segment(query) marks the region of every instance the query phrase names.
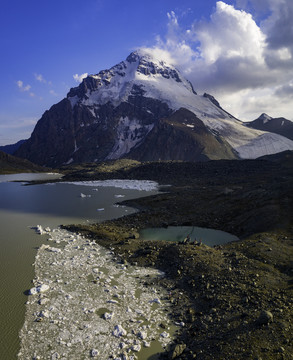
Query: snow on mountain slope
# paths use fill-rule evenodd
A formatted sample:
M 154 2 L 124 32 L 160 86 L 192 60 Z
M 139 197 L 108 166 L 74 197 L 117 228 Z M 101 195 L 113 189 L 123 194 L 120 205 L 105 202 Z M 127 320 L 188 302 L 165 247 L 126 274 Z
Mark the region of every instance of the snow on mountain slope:
M 135 119 L 131 120 L 127 117 L 121 118 L 119 123 L 117 129 L 118 140 L 110 153 L 107 157 L 107 159 L 118 159 L 125 154 L 126 154 L 134 147 L 141 142 L 146 135 L 151 131 L 154 125 L 153 124 L 147 125 L 142 125 L 139 121 Z
M 267 154 L 268 155 L 287 150 L 293 150 L 293 142 L 290 140 L 280 135 L 267 132 L 246 127 L 242 122 L 230 118 L 223 121 L 220 119 L 202 119 L 205 124 L 213 131 L 221 135 L 237 152 L 242 159 L 253 159 Z
M 162 101 L 168 104 L 170 108 L 176 110 L 182 107 L 193 109 L 193 112 L 200 117 L 210 116 L 212 118 L 224 118 L 229 117 L 227 113 L 215 105 L 206 97 L 197 95 L 190 82 L 183 77 L 176 68 L 162 61 L 155 59 L 145 51 L 140 50 L 131 54 L 126 60 L 106 71 L 102 71 L 96 75 L 90 75 L 89 77 L 96 80 L 96 90 L 88 89 L 84 97 L 80 100 L 76 95 L 68 97 L 73 107 L 78 103 L 88 106 L 98 106 L 111 102 L 114 106 L 118 106 L 121 102 L 126 101 L 133 90 L 133 85 L 139 86 L 144 91 L 144 96 Z
M 94 109 L 109 102 L 115 106 L 128 101 L 129 96 L 134 96 L 139 89 L 144 97 L 159 100 L 167 104 L 170 109 L 175 110 L 185 108 L 191 111 L 216 135 L 222 136 L 234 149 L 241 158 L 254 158 L 264 155 L 293 149 L 293 142 L 279 135 L 249 128 L 214 103 L 210 98 L 196 94 L 190 82 L 184 78 L 176 68 L 158 59 L 154 59 L 150 53 L 144 50 L 139 50 L 129 55 L 127 59 L 108 70 L 102 71 L 96 75 L 92 75 L 84 79 L 86 90 L 82 97 L 70 92 L 68 98 L 73 106 L 80 105 L 87 106 L 94 115 Z M 123 155 L 138 143 L 139 139 L 131 142 L 131 136 L 126 137 L 121 135 L 128 131 L 129 124 L 122 119 L 118 127 L 117 144 L 107 158 L 117 158 Z M 132 128 L 137 130 L 137 126 L 133 123 Z M 146 134 L 150 131 L 151 127 L 144 133 Z M 90 81 L 94 83 L 87 86 Z

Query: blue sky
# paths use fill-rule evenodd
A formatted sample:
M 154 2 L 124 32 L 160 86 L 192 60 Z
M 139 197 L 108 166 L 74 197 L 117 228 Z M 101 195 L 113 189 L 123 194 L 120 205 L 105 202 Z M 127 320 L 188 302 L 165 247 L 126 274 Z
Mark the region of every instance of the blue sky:
M 124 2 L 115 0 L 26 0 L 12 0 L 1 4 L 0 21 L 1 73 L 0 120 L 0 145 L 9 144 L 30 136 L 35 124 L 45 111 L 65 97 L 70 88 L 78 85 L 77 79 L 79 75 L 86 73 L 92 74 L 111 67 L 126 58 L 130 52 L 140 47 L 145 47 L 163 50 L 169 54 L 173 62 L 193 83 L 194 87 L 199 93 L 208 92 L 214 95 L 225 109 L 243 120 L 252 120 L 264 112 L 272 116 L 284 116 L 293 120 L 293 28 L 293 0 L 236 0 L 230 1 L 200 0 L 160 0 L 144 2 L 129 0 Z

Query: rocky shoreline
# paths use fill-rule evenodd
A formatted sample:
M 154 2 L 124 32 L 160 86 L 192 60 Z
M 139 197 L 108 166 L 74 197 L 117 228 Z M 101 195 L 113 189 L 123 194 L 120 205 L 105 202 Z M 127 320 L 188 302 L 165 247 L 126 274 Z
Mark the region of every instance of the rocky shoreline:
M 171 350 L 160 357 L 168 359 L 286 359 L 292 359 L 293 349 L 292 323 L 293 265 L 292 189 L 293 185 L 292 154 L 288 153 L 281 158 L 266 160 L 236 161 L 222 161 L 194 164 L 177 162 L 173 163 L 126 164 L 115 164 L 115 169 L 110 171 L 108 165 L 98 169 L 91 165 L 69 171 L 68 179 L 92 179 L 119 178 L 148 179 L 172 185 L 159 195 L 126 202 L 140 210 L 135 214 L 99 224 L 84 226 L 74 225 L 65 228 L 83 234 L 104 246 L 109 247 L 126 263 L 158 268 L 166 273 L 166 277 L 160 281 L 170 293 L 174 309 L 172 315 L 175 321 L 184 321 L 187 325 L 179 334 Z M 214 248 L 165 242 L 146 242 L 139 239 L 138 233 L 141 228 L 170 225 L 190 225 L 214 228 L 230 232 L 238 236 L 241 240 Z

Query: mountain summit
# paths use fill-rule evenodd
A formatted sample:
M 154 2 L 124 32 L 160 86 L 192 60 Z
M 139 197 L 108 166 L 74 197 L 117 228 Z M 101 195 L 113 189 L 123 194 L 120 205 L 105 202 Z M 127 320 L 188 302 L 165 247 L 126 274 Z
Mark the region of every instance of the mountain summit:
M 260 130 L 279 134 L 289 139 L 293 140 L 293 122 L 289 120 L 284 118 L 285 117 L 274 118 L 264 113 L 263 113 L 255 120 L 248 123 L 247 124 L 248 127 Z
M 126 157 L 142 160 L 187 160 L 192 161 L 218 159 L 253 158 L 286 150 L 293 150 L 293 142 L 281 136 L 249 128 L 220 107 L 216 99 L 208 94 L 198 95 L 191 84 L 174 66 L 154 57 L 150 51 L 139 50 L 130 54 L 126 59 L 108 70 L 104 70 L 95 75 L 90 75 L 77 87 L 70 90 L 66 98 L 46 111 L 38 122 L 30 138 L 16 152 L 17 156 L 24 157 L 38 164 L 54 167 L 75 162 L 89 162 Z

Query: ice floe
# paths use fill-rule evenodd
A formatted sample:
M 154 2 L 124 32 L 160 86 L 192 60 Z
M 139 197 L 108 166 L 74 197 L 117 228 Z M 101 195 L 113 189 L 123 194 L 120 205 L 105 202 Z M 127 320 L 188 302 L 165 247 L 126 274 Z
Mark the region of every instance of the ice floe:
M 146 278 L 164 276 L 156 269 L 127 266 L 120 263 L 112 252 L 79 235 L 72 234 L 60 229 L 54 229 L 50 233 L 47 245 L 42 245 L 38 250 L 35 261 L 35 272 L 34 287 L 30 289 L 26 309 L 26 315 L 24 324 L 20 333 L 21 347 L 17 359 L 69 359 L 73 360 L 97 358 L 101 360 L 116 359 L 147 359 L 149 355 L 161 351 L 172 342 L 172 337 L 176 328 L 168 316 L 171 305 L 165 290 L 146 285 Z M 165 331 L 161 333 L 159 324 L 165 324 Z M 151 351 L 146 356 L 145 351 Z
M 62 182 L 59 184 L 67 184 L 69 183 L 75 185 L 91 186 L 98 187 L 114 187 L 124 189 L 136 190 L 145 191 L 154 191 L 158 190 L 159 186 L 157 182 L 152 181 L 148 180 L 135 180 L 116 179 L 112 180 L 106 180 L 86 181 L 66 182 Z
M 36 294 L 45 292 L 49 290 L 49 286 L 45 284 L 42 284 L 36 287 L 34 287 L 29 290 L 29 294 L 31 295 L 35 295 Z
M 82 193 L 80 195 L 81 198 L 91 197 L 91 195 L 87 195 Z
M 51 229 L 48 227 L 45 228 L 45 229 L 40 225 L 38 225 L 34 227 L 31 227 L 31 229 L 35 230 L 37 234 L 38 234 L 42 235 L 47 234 L 51 232 Z

